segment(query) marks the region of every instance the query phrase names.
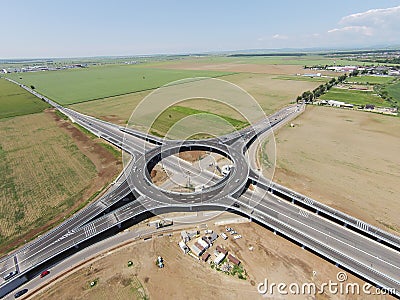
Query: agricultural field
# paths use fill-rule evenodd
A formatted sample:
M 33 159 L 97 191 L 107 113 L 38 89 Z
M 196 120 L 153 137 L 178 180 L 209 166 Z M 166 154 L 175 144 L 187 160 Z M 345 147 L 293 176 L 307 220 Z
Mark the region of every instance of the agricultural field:
M 386 90 L 388 92 L 388 96 L 393 98 L 394 99 L 399 103 L 400 103 L 400 82 L 395 83 L 390 85 L 388 85 L 383 89 Z
M 365 65 L 365 62 L 356 62 L 358 61 L 339 58 L 332 58 L 320 55 L 310 55 L 298 56 L 292 55 L 294 56 L 209 56 L 197 58 L 188 58 L 172 61 L 156 62 L 151 65 L 163 67 L 167 65 L 186 63 L 217 64 L 222 63 L 248 64 L 281 65 L 290 65 L 303 66 L 305 65 L 310 66 L 319 65 L 323 66 L 328 65 L 334 65 L 341 66 L 358 64 Z
M 305 112 L 292 122 L 294 127 L 286 126 L 278 131 L 276 138 L 277 165 L 274 180 L 295 190 L 386 230 L 400 232 L 400 221 L 398 214 L 400 186 L 400 155 L 400 118 L 357 111 L 315 106 L 308 106 Z
M 217 77 L 231 72 L 206 71 L 165 70 L 132 65 L 105 65 L 79 69 L 56 71 L 17 73 L 8 74 L 7 76 L 25 85 L 29 86 L 33 85 L 37 91 L 57 102 L 62 105 L 67 105 L 97 99 L 124 94 L 153 89 L 176 80 L 195 77 Z
M 360 105 L 373 104 L 379 106 L 386 106 L 384 105 L 390 106 L 390 104 L 385 102 L 384 100 L 372 91 L 367 91 L 351 90 L 343 88 L 332 88 L 326 93 L 320 96 L 319 99 L 324 100 L 335 100 L 353 104 L 356 105 Z
M 376 84 L 386 84 L 391 82 L 396 78 L 392 76 L 355 76 L 357 77 L 353 77 L 347 78 L 345 82 L 348 83 L 367 84 L 375 85 Z
M 311 90 L 318 86 L 321 82 L 280 79 L 276 79 L 276 76 L 267 74 L 241 73 L 218 77 L 218 78 L 235 84 L 249 93 L 259 104 L 266 114 L 270 114 L 282 107 L 294 101 L 298 95 L 307 90 Z M 72 105 L 71 108 L 81 112 L 87 114 L 122 125 L 126 124 L 135 108 L 151 91 L 146 91 L 87 102 Z M 179 104 L 181 106 L 217 114 L 221 116 L 240 120 L 240 115 L 234 110 L 228 107 L 212 101 L 195 99 Z M 242 106 L 246 106 L 245 102 Z M 241 107 L 236 108 L 241 110 Z
M 26 91 L 18 86 L 4 79 L 0 79 L 0 119 L 5 118 L 24 115 L 29 114 L 40 112 L 49 107 L 46 103 Z
M 239 73 L 241 74 L 236 74 L 224 76 L 220 79 L 223 79 L 237 85 L 246 91 L 256 100 L 267 115 L 272 113 L 285 106 L 295 101 L 297 96 L 308 90 L 312 90 L 321 84 L 320 82 L 294 80 L 280 79 L 276 79 L 277 76 L 266 74 Z
M 222 116 L 214 113 L 183 106 L 174 106 L 168 108 L 162 113 L 159 116 L 155 121 L 150 131 L 152 134 L 163 137 L 167 136 L 172 139 L 182 139 L 193 138 L 193 134 L 201 138 L 210 137 L 209 135 L 219 136 L 235 130 L 239 130 L 249 125 L 247 122 L 235 119 L 222 115 Z M 202 132 L 198 132 L 200 128 Z
M 27 233 L 32 229 L 39 228 L 62 212 L 74 206 L 76 201 L 80 199 L 96 175 L 96 167 L 78 148 L 73 139 L 59 128 L 48 113 L 39 113 L 26 116 L 22 116 L 0 121 L 0 133 L 1 137 L 0 146 L 0 240 L 2 245 Z
M 289 80 L 291 81 L 296 80 L 300 81 L 317 82 L 324 83 L 329 81 L 332 78 L 330 77 L 311 77 L 307 76 L 289 75 L 281 75 L 273 78 L 273 79 L 284 80 Z

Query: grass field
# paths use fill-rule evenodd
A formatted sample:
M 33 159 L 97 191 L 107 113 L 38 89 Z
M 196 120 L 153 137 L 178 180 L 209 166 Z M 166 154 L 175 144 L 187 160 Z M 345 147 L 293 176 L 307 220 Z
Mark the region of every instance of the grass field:
M 321 66 L 330 65 L 336 65 L 341 66 L 358 64 L 363 65 L 367 64 L 364 62 L 359 62 L 352 60 L 348 60 L 337 58 L 331 58 L 320 55 L 308 55 L 304 56 L 267 56 L 263 57 L 261 56 L 238 57 L 216 56 L 212 56 L 196 58 L 189 58 L 173 61 L 157 62 L 150 64 L 152 65 L 161 67 L 167 64 L 181 63 L 181 61 L 188 62 L 198 62 L 210 64 L 227 63 L 254 64 L 279 65 L 297 65 L 301 66 L 308 65 L 306 66 L 323 65 Z
M 298 191 L 361 219 L 388 230 L 395 230 L 400 233 L 400 220 L 398 216 L 400 187 L 400 141 L 400 119 L 386 116 L 356 111 L 314 106 L 309 106 L 305 112 L 292 122 L 296 127 L 286 126 L 279 131 L 276 137 L 277 153 L 277 168 L 275 174 L 275 180 Z
M 386 86 L 385 89 L 388 93 L 390 97 L 393 97 L 393 99 L 397 100 L 398 103 L 400 103 L 400 82 L 397 82 L 397 83 Z
M 350 90 L 338 88 L 333 88 L 325 94 L 320 97 L 320 99 L 325 100 L 335 100 L 353 104 L 356 105 L 360 105 L 373 104 L 379 106 L 385 105 L 385 101 L 381 98 L 371 91 L 364 91 Z
M 225 76 L 221 78 L 237 85 L 249 93 L 260 105 L 266 114 L 270 114 L 276 111 L 280 108 L 296 100 L 296 97 L 305 91 L 313 89 L 320 85 L 320 82 L 307 81 L 280 79 L 276 79 L 276 75 L 263 74 L 241 73 L 240 74 L 236 74 Z
M 28 86 L 33 85 L 37 91 L 52 99 L 60 104 L 65 105 L 129 93 L 153 89 L 176 80 L 194 77 L 217 77 L 230 72 L 208 71 L 167 70 L 128 65 L 112 65 L 110 66 L 100 66 L 80 69 L 57 71 L 18 73 L 8 74 L 9 77 Z
M 384 76 L 356 76 L 358 77 L 353 77 L 347 78 L 345 82 L 348 82 L 362 84 L 386 84 L 394 80 L 394 77 L 390 76 L 382 77 Z
M 0 119 L 3 118 L 18 116 L 23 115 L 40 112 L 49 107 L 47 104 L 18 86 L 4 79 L 0 79 Z
M 61 130 L 47 113 L 40 113 L 27 116 L 19 116 L 14 118 L 1 120 L 0 125 L 0 179 L 0 244 L 4 245 L 34 229 L 39 228 L 47 222 L 74 205 L 97 174 L 95 166 L 78 148 L 70 136 Z
M 294 101 L 298 95 L 307 90 L 312 90 L 318 86 L 320 82 L 294 80 L 280 79 L 275 79 L 276 75 L 247 73 L 239 73 L 220 77 L 218 78 L 235 84 L 249 93 L 260 105 L 266 114 L 270 114 L 282 107 Z M 75 109 L 80 112 L 94 116 L 123 125 L 128 121 L 133 111 L 140 101 L 144 99 L 151 91 L 146 91 L 92 101 L 72 105 L 71 108 Z M 226 106 L 222 106 L 216 102 L 193 99 L 189 102 L 178 104 L 181 106 L 189 107 L 196 110 L 204 111 L 235 119 L 240 120 L 240 116 L 235 110 L 231 109 Z M 239 110 L 248 105 L 244 102 L 241 107 L 235 107 Z
M 247 126 L 248 126 L 248 123 L 240 120 L 234 119 L 230 117 L 188 107 L 180 106 L 173 106 L 164 111 L 155 121 L 150 132 L 158 136 L 167 136 L 172 139 L 184 139 L 190 137 L 197 136 L 201 138 L 212 135 L 217 135 L 217 136 L 231 132 L 234 129 L 238 130 Z

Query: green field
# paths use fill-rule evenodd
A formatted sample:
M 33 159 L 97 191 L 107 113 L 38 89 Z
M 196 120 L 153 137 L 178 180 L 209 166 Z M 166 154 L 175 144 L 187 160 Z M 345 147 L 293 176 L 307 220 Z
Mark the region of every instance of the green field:
M 46 103 L 31 94 L 18 86 L 4 79 L 0 79 L 0 119 L 4 118 L 17 116 L 40 112 L 49 107 Z
M 348 82 L 362 84 L 386 84 L 394 80 L 394 77 L 390 76 L 382 77 L 384 76 L 356 76 L 358 77 L 353 77 L 347 78 L 345 82 Z
M 97 171 L 93 162 L 81 152 L 70 135 L 59 127 L 50 113 L 43 112 L 0 120 L 0 254 L 10 247 L 16 246 L 15 242 L 32 231 L 40 228 L 49 222 L 55 220 L 63 213 L 69 212 L 83 196 L 96 177 Z
M 248 126 L 249 123 L 229 117 L 183 106 L 174 106 L 168 108 L 163 112 L 159 116 L 155 121 L 150 131 L 153 134 L 159 136 L 177 139 L 178 138 L 202 138 L 209 137 L 213 134 L 218 135 L 229 133 L 234 129 L 238 130 Z M 190 118 L 187 122 L 179 123 L 186 118 Z M 198 133 L 198 128 L 201 128 L 202 132 Z M 173 130 L 168 134 L 168 133 L 172 126 Z
M 341 66 L 358 64 L 359 65 L 367 65 L 368 63 L 352 60 L 343 59 L 337 58 L 331 58 L 321 55 L 307 55 L 303 56 L 251 56 L 243 57 L 213 56 L 209 56 L 197 58 L 187 58 L 173 61 L 155 62 L 151 63 L 152 66 L 159 66 L 161 67 L 166 64 L 176 63 L 187 62 L 197 62 L 213 64 L 214 63 L 232 63 L 255 64 L 284 65 L 298 65 L 303 66 L 305 65 L 310 66 L 319 65 L 323 66 L 328 65 L 334 65 Z
M 385 90 L 388 92 L 389 96 L 396 100 L 399 104 L 400 100 L 400 82 L 397 82 L 397 83 L 386 86 Z
M 360 105 L 373 104 L 379 106 L 385 105 L 385 101 L 381 98 L 372 92 L 368 91 L 362 91 L 342 89 L 337 88 L 333 88 L 325 94 L 320 97 L 320 99 L 325 100 L 335 100 L 353 104 L 356 105 Z M 386 105 L 390 105 L 387 102 Z
M 100 66 L 80 69 L 57 71 L 36 72 L 24 73 L 15 73 L 6 75 L 13 79 L 28 86 L 33 85 L 37 91 L 52 99 L 62 105 L 67 105 L 97 99 L 157 88 L 163 85 L 180 79 L 196 77 L 216 77 L 232 73 L 212 71 L 167 70 L 148 68 L 132 65 L 111 65 L 109 66 Z

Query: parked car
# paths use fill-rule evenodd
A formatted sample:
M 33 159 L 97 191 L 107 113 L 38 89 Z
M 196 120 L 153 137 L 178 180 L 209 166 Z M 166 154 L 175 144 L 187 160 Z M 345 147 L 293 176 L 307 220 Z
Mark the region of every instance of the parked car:
M 231 235 L 237 234 L 238 233 L 234 230 L 233 230 L 231 231 L 230 232 Z
M 49 274 L 51 272 L 48 270 L 43 271 L 40 275 L 40 278 L 42 278 Z
M 21 290 L 14 294 L 14 297 L 17 298 L 18 298 L 28 292 L 28 289 L 25 289 Z
M 225 233 L 221 233 L 220 236 L 225 240 L 228 238 L 226 234 Z
M 232 238 L 236 239 L 234 240 L 239 239 L 243 237 L 240 235 L 236 235 Z

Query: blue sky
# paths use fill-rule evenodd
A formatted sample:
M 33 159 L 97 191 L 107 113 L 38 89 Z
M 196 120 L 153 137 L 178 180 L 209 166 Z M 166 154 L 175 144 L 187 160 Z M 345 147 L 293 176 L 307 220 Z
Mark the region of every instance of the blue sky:
M 332 1 L 296 0 L 264 1 L 134 1 L 91 1 L 77 1 L 73 0 L 63 1 L 46 0 L 24 1 L 0 0 L 1 15 L 0 34 L 0 58 L 43 57 L 64 57 L 169 53 L 179 53 L 250 49 L 318 47 L 357 47 L 379 45 L 400 45 L 400 0 L 368 0 L 356 1 L 340 0 Z

